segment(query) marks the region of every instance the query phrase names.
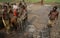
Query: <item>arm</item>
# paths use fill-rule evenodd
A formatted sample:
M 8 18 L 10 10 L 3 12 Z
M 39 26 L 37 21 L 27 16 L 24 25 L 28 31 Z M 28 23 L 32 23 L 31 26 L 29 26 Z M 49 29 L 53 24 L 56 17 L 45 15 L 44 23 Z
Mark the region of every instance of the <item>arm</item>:
M 58 20 L 59 12 L 57 12 L 57 13 L 57 17 L 56 17 Z
M 49 12 L 48 17 L 51 15 L 51 10 L 50 13 Z

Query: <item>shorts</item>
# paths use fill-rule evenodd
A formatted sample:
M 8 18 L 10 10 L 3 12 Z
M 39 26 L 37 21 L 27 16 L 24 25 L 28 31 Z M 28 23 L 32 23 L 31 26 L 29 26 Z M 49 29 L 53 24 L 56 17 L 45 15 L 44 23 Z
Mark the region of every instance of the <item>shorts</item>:
M 56 20 L 48 20 L 48 24 L 52 26 L 54 26 L 54 25 L 56 22 Z
M 4 20 L 4 25 L 6 29 L 7 30 L 11 29 L 10 28 L 9 20 Z

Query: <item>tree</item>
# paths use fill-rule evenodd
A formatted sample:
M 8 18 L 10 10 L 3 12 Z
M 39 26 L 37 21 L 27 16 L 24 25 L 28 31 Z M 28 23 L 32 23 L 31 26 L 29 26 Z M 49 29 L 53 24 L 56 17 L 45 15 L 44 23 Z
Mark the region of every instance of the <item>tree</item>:
M 43 5 L 43 0 L 41 0 L 41 5 Z
M 22 1 L 25 2 L 25 0 Z

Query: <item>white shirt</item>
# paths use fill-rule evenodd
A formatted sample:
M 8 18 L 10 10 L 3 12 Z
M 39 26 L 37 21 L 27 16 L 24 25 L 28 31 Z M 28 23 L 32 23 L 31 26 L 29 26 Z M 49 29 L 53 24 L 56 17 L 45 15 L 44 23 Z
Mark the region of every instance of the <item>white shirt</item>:
M 17 5 L 13 5 L 13 9 L 18 9 L 18 6 Z

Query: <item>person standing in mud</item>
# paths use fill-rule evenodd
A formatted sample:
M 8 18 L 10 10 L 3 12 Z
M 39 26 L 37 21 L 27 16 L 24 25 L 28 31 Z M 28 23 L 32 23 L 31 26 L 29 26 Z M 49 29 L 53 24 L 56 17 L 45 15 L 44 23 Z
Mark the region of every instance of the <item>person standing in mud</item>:
M 10 26 L 9 23 L 9 16 L 8 11 L 7 4 L 4 4 L 3 7 L 2 11 L 3 9 L 3 16 L 2 17 L 3 23 L 7 33 L 9 33 Z
M 27 12 L 24 5 L 22 5 L 21 9 L 22 7 L 21 11 L 22 9 L 21 14 L 22 20 L 23 30 L 24 30 L 26 26 L 27 16 Z
M 57 18 L 58 20 L 59 12 L 57 10 L 57 6 L 54 6 L 52 11 L 50 11 L 49 15 L 48 13 L 49 20 L 48 24 L 52 27 L 55 23 L 56 25 Z
M 49 19 L 47 27 L 48 27 L 49 37 L 50 38 L 51 38 L 52 30 L 56 23 L 56 21 L 58 21 L 59 12 L 57 10 L 57 6 L 54 6 L 52 11 L 50 11 L 50 13 L 48 15 Z
M 11 25 L 11 20 L 13 16 L 13 11 L 11 6 L 10 5 L 8 9 L 9 15 L 9 21 Z
M 13 17 L 11 18 L 11 22 L 13 25 L 14 30 L 16 31 L 17 29 L 17 18 L 18 14 L 17 13 L 18 7 L 15 3 L 13 6 L 13 10 L 12 8 L 13 12 Z

